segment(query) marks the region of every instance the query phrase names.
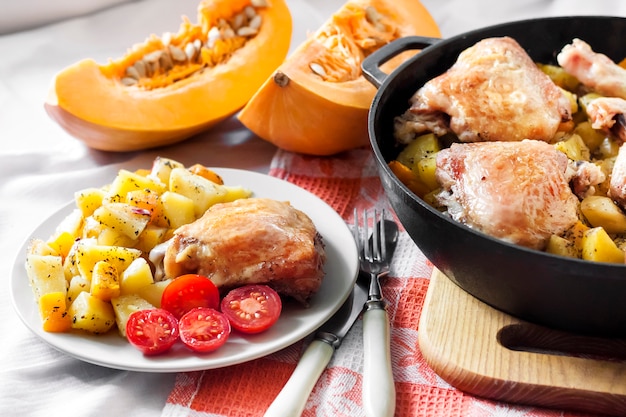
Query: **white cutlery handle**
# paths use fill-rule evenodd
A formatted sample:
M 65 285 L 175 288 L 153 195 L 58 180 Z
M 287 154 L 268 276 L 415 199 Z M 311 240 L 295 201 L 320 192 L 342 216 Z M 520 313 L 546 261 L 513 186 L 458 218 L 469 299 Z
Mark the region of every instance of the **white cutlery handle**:
M 311 342 L 299 361 L 291 377 L 265 413 L 263 417 L 300 417 L 303 411 L 310 394 L 320 376 L 329 362 L 335 350 L 329 343 L 316 339 Z
M 363 392 L 363 405 L 366 417 L 392 417 L 395 411 L 396 395 L 391 365 L 390 344 L 390 327 L 386 310 L 381 308 L 373 308 L 365 311 L 363 315 L 364 359 Z

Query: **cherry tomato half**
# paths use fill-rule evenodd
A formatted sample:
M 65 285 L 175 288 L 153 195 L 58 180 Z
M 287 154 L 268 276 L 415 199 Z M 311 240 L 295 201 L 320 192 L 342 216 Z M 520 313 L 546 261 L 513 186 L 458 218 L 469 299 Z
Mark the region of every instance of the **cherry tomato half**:
M 179 322 L 180 337 L 182 342 L 191 349 L 197 352 L 210 352 L 215 350 L 222 346 L 227 340 L 231 331 L 231 327 L 228 320 L 225 315 L 212 308 L 202 307 L 197 307 L 184 314 L 181 318 Z
M 161 307 L 171 312 L 175 317 L 179 319 L 187 312 L 196 307 L 206 307 L 216 309 L 219 307 L 220 299 L 219 291 L 213 282 L 208 278 L 204 276 L 195 274 L 186 274 L 176 278 L 164 289 L 161 300 Z
M 246 285 L 232 290 L 224 297 L 221 303 L 221 310 L 228 318 L 233 328 L 244 333 L 258 333 L 266 330 L 276 323 L 280 315 L 282 308 L 282 303 L 280 297 L 277 292 L 268 286 L 264 285 Z
M 179 337 L 178 320 L 169 312 L 163 309 L 156 308 L 152 309 L 140 310 L 132 313 L 129 317 L 126 327 L 126 332 L 127 338 L 131 344 L 147 355 L 154 355 L 162 353 L 170 349 Z

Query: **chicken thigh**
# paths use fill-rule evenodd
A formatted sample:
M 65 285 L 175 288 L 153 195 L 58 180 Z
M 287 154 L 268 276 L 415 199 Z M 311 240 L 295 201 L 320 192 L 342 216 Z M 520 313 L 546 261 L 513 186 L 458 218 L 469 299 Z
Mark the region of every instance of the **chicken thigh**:
M 177 229 L 165 252 L 164 267 L 166 276 L 173 277 L 188 273 L 197 273 L 209 277 L 221 291 L 247 284 L 266 284 L 274 288 L 279 294 L 291 297 L 306 304 L 311 295 L 318 291 L 324 276 L 323 266 L 326 256 L 323 241 L 311 219 L 304 213 L 285 202 L 262 198 L 249 198 L 212 206 L 200 219 Z
M 618 65 L 607 56 L 603 54 L 594 52 L 589 44 L 579 39 L 574 39 L 571 44 L 566 45 L 557 56 L 557 60 L 560 66 L 568 73 L 574 76 L 583 84 L 594 91 L 606 96 L 619 97 L 626 99 L 626 70 Z
M 437 179 L 443 190 L 437 197 L 440 203 L 446 207 L 450 216 L 454 219 L 497 238 L 534 249 L 543 249 L 551 234 L 561 234 L 578 220 L 577 212 L 578 202 L 568 184 L 568 160 L 566 155 L 545 142 L 533 140 L 525 140 L 518 142 L 482 142 L 462 144 L 457 143 L 439 152 L 437 158 Z
M 536 65 L 521 46 L 510 37 L 484 39 L 462 52 L 453 66 L 445 73 L 429 81 L 412 96 L 410 109 L 395 120 L 395 137 L 399 143 L 408 143 L 416 136 L 427 131 L 440 135 L 451 130 L 463 142 L 498 141 L 517 141 L 528 139 L 551 141 L 557 132 L 571 127 L 572 114 L 571 103 L 562 91 Z

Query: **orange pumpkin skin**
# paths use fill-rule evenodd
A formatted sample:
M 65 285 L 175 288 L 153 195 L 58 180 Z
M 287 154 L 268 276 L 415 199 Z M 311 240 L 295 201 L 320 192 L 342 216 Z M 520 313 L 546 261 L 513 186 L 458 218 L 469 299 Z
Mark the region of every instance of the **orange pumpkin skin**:
M 330 25 L 346 23 L 346 15 L 363 13 L 364 8 L 372 6 L 396 25 L 397 31 L 394 38 L 412 35 L 440 37 L 440 32 L 432 17 L 420 2 L 415 0 L 349 0 L 317 32 L 298 47 L 262 86 L 237 116 L 244 125 L 258 136 L 285 150 L 319 156 L 331 155 L 368 144 L 367 119 L 369 108 L 376 93 L 376 88 L 364 78 L 358 65 L 358 76 L 339 82 L 326 81 L 310 67 L 311 63 L 328 53 L 327 49 L 319 40 L 317 35 Z M 386 72 L 390 72 L 416 52 L 406 52 L 385 63 L 381 69 Z
M 94 149 L 110 151 L 135 151 L 174 143 L 206 130 L 240 110 L 265 80 L 287 56 L 291 39 L 292 21 L 290 12 L 284 0 L 266 0 L 267 6 L 256 10 L 263 20 L 257 34 L 249 39 L 223 62 L 165 86 L 149 90 L 125 86 L 121 82 L 120 68 L 127 67 L 143 55 L 163 46 L 160 39 L 153 35 L 144 44 L 133 47 L 124 58 L 101 65 L 90 59 L 83 60 L 66 68 L 55 77 L 52 88 L 44 106 L 51 118 L 72 135 Z M 230 17 L 251 4 L 251 0 L 204 0 L 198 7 L 199 23 L 195 26 L 185 20 L 175 38 L 184 39 L 204 33 L 219 19 Z

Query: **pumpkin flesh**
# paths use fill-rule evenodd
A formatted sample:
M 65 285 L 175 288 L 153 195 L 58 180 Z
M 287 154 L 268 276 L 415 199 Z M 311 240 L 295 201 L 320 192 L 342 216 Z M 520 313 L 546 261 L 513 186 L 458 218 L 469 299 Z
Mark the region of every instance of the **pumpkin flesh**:
M 377 89 L 362 76 L 361 65 L 363 59 L 382 46 L 400 37 L 414 35 L 441 37 L 437 25 L 422 4 L 413 0 L 349 0 L 312 36 L 299 46 L 263 85 L 238 115 L 239 120 L 255 134 L 285 150 L 315 155 L 329 155 L 368 144 L 367 125 L 367 113 Z M 383 65 L 381 69 L 388 73 L 417 52 L 409 51 L 395 57 Z
M 205 0 L 198 6 L 198 24 L 192 24 L 185 18 L 177 33 L 161 37 L 153 35 L 142 44 L 135 45 L 124 57 L 101 66 L 89 58 L 62 70 L 55 78 L 53 88 L 46 104 L 46 111 L 66 130 L 93 148 L 105 150 L 120 151 L 143 149 L 175 142 L 207 129 L 238 111 L 287 55 L 291 37 L 291 16 L 284 0 L 265 0 L 266 5 L 254 8 L 262 23 L 254 35 L 240 36 L 233 29 L 236 16 L 252 6 L 250 0 Z M 230 28 L 231 32 L 216 39 L 217 27 L 222 33 Z M 151 71 L 144 68 L 153 61 L 158 63 Z M 187 45 L 202 45 L 195 49 Z M 183 59 L 180 52 L 186 55 Z

